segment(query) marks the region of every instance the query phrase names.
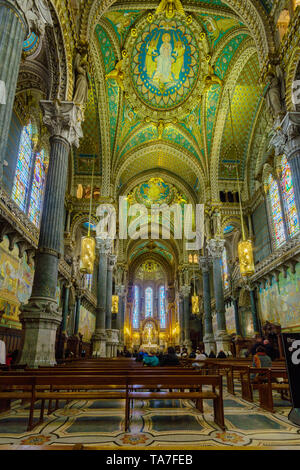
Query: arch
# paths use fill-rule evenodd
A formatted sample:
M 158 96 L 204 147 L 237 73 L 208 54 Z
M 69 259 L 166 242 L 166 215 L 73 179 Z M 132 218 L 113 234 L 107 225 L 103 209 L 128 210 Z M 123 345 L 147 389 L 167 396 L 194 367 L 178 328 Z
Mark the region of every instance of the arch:
M 134 260 L 129 264 L 128 275 L 128 279 L 129 285 L 134 283 L 134 277 L 136 272 L 143 263 L 149 260 L 153 261 L 160 265 L 165 273 L 167 278 L 168 284 L 171 284 L 174 276 L 174 272 L 172 267 L 163 256 L 157 253 L 152 253 L 148 252 L 150 253 L 145 253 L 140 256 Z

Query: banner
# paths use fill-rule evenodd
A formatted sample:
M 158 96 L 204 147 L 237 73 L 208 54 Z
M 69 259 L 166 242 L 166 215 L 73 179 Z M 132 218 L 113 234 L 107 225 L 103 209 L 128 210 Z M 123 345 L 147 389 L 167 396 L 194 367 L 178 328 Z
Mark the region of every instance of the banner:
M 283 343 L 286 362 L 290 387 L 291 396 L 293 405 L 293 408 L 300 408 L 300 333 L 282 333 L 281 335 Z

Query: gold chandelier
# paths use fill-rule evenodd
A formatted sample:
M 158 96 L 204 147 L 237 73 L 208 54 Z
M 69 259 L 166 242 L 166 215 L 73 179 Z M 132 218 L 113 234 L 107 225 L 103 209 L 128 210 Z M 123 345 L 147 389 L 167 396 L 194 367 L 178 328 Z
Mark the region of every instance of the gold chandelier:
M 92 198 L 93 200 L 93 188 L 94 176 L 95 160 L 96 156 L 95 155 L 93 163 L 92 180 L 91 187 L 90 204 L 89 213 L 88 232 L 87 236 L 82 237 L 81 242 L 80 270 L 83 274 L 93 274 L 95 258 L 95 238 L 90 236 L 91 226 Z
M 241 200 L 240 184 L 239 179 L 237 160 L 236 144 L 235 141 L 233 129 L 232 111 L 231 104 L 230 93 L 228 90 L 229 100 L 230 115 L 232 135 L 236 157 L 236 169 L 239 200 L 240 213 L 242 233 L 242 240 L 238 244 L 238 253 L 240 268 L 241 275 L 247 277 L 253 275 L 255 271 L 253 253 L 253 245 L 251 239 L 246 239 L 245 232 L 243 216 Z
M 199 304 L 199 296 L 196 295 L 196 285 L 195 270 L 193 266 L 194 276 L 194 296 L 193 294 L 191 301 L 192 299 L 192 313 L 193 315 L 197 315 L 200 313 Z
M 112 307 L 111 312 L 115 314 L 118 314 L 119 297 L 118 295 L 117 295 L 112 295 Z

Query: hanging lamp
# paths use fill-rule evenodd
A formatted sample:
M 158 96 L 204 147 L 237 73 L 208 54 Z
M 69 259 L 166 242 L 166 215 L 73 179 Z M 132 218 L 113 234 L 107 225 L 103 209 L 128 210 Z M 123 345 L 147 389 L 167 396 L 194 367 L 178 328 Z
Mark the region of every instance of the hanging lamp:
M 92 178 L 91 189 L 90 204 L 89 213 L 88 232 L 87 236 L 82 237 L 81 242 L 80 270 L 83 274 L 93 274 L 95 257 L 95 238 L 90 236 L 91 228 L 91 214 L 92 210 L 93 188 L 94 179 L 95 159 L 97 157 L 94 157 L 93 165 Z
M 195 269 L 193 266 L 194 278 L 194 294 L 192 297 L 192 314 L 197 315 L 200 313 L 199 304 L 199 296 L 196 295 L 196 284 L 195 273 Z M 193 258 L 194 260 L 194 257 Z M 195 264 L 194 265 L 195 267 Z
M 239 198 L 240 215 L 242 232 L 242 240 L 238 244 L 238 254 L 240 267 L 240 271 L 242 276 L 247 277 L 253 275 L 255 272 L 253 253 L 253 244 L 250 239 L 246 239 L 245 232 L 243 216 L 241 200 L 240 186 L 238 170 L 236 146 L 234 135 L 233 127 L 232 112 L 230 94 L 228 89 L 229 102 L 232 137 L 235 151 L 236 155 L 236 166 L 237 182 Z

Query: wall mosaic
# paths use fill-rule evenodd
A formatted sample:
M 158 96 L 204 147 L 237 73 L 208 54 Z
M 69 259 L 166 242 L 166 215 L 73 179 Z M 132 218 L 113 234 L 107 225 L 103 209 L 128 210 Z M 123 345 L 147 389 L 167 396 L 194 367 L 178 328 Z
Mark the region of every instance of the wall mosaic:
M 300 328 L 299 317 L 300 319 L 300 262 L 296 266 L 295 274 L 291 273 L 289 269 L 287 272 L 287 276 L 285 279 L 282 272 L 279 275 L 279 283 L 273 278 L 272 286 L 269 285 L 264 288 L 260 288 L 259 293 L 259 311 L 262 322 L 268 321 L 280 324 L 284 330 L 294 327 Z

